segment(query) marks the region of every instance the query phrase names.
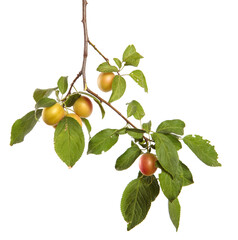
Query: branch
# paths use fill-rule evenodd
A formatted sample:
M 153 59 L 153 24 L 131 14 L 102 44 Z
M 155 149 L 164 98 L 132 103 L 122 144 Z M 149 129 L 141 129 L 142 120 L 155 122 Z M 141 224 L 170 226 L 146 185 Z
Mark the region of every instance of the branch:
M 138 129 L 135 125 L 128 120 L 125 116 L 120 113 L 122 112 L 120 112 L 108 102 L 102 98 L 97 94 L 93 92 L 93 91 L 88 88 L 87 89 L 86 91 L 97 98 L 98 99 L 102 102 L 104 103 L 112 109 L 121 117 L 129 124 L 133 127 L 133 128 Z
M 88 4 L 86 0 L 82 0 L 82 19 L 84 35 L 84 44 L 83 61 L 81 69 L 79 73 L 78 73 L 76 77 L 71 84 L 71 85 L 67 94 L 66 95 L 65 100 L 71 93 L 71 91 L 75 83 L 80 76 L 84 77 L 83 78 L 84 91 L 86 91 L 104 103 L 112 109 L 131 126 L 136 129 L 139 129 L 132 123 L 119 111 L 108 102 L 102 98 L 97 94 L 88 88 L 86 78 L 86 66 L 88 54 L 88 44 L 89 44 L 103 57 L 106 62 L 109 62 L 108 58 L 105 57 L 96 47 L 91 41 L 90 42 L 88 36 L 87 21 L 86 8 L 87 4 Z M 144 135 L 143 137 L 148 144 L 148 137 L 147 139 Z

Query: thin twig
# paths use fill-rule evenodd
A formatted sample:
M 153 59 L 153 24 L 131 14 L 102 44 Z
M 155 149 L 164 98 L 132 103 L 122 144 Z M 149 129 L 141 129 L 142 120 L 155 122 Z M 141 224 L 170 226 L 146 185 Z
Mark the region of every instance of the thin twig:
M 104 56 L 93 43 L 92 43 L 89 39 L 88 42 L 99 54 L 100 55 L 103 57 L 105 61 L 109 63 L 109 59 Z

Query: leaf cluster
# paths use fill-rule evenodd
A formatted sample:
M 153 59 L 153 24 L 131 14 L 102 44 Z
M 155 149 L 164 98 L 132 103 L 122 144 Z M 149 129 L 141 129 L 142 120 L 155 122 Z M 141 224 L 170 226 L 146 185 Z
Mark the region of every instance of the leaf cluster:
M 143 88 L 145 92 L 148 92 L 148 89 L 146 79 L 142 71 L 138 69 L 134 70 L 128 74 L 121 74 L 121 72 L 124 68 L 125 66 L 129 66 L 138 67 L 141 58 L 143 58 L 136 50 L 135 46 L 133 45 L 129 45 L 125 50 L 123 53 L 122 59 L 117 58 L 113 58 L 114 61 L 116 65 L 112 65 L 107 61 L 102 63 L 97 67 L 97 71 L 106 73 L 109 72 L 113 72 L 117 74 L 114 78 L 113 80 L 112 87 L 112 92 L 110 97 L 109 100 L 110 103 L 115 101 L 121 98 L 125 92 L 126 90 L 126 80 L 123 76 L 128 76 L 133 80 L 141 87 Z

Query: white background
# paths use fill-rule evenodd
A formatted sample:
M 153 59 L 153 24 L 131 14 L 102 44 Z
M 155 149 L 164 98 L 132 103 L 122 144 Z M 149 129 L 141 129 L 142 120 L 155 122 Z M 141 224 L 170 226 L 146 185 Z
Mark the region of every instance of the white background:
M 37 88 L 54 88 L 60 76 L 68 76 L 71 82 L 81 68 L 83 44 L 83 34 L 81 20 L 81 0 L 43 0 L 39 1 L 27 0 L 9 0 L 0 2 L 0 35 L 1 123 L 0 196 L 0 239 L 9 240 L 21 239 L 28 240 L 56 240 L 96 239 L 143 239 L 147 237 L 157 239 L 225 239 L 237 239 L 237 177 L 238 159 L 237 152 L 238 140 L 237 93 L 238 35 L 237 31 L 238 19 L 238 1 L 224 0 L 202 0 L 198 1 L 184 0 L 151 1 L 133 0 L 89 0 L 88 9 L 88 20 L 89 38 L 108 58 L 121 57 L 124 50 L 129 44 L 134 44 L 140 54 L 144 56 L 139 67 L 145 74 L 149 89 L 148 95 L 128 78 L 126 95 L 113 105 L 126 114 L 126 103 L 134 99 L 138 100 L 145 109 L 146 115 L 144 122 L 152 120 L 154 130 L 162 120 L 180 118 L 186 123 L 185 134 L 198 134 L 209 140 L 216 147 L 222 167 L 216 168 L 207 167 L 192 154 L 185 145 L 180 152 L 180 159 L 188 165 L 193 174 L 195 183 L 183 189 L 179 197 L 181 206 L 180 230 L 176 232 L 169 218 L 166 198 L 161 193 L 153 204 L 145 220 L 129 232 L 126 231 L 126 224 L 120 212 L 120 201 L 123 190 L 129 182 L 137 176 L 138 168 L 137 162 L 128 170 L 118 173 L 114 168 L 116 158 L 129 147 L 130 139 L 122 137 L 114 148 L 102 155 L 97 156 L 85 154 L 70 171 L 57 156 L 53 147 L 53 139 L 54 129 L 40 121 L 32 132 L 26 137 L 24 142 L 10 147 L 10 131 L 12 123 L 34 108 L 33 91 Z M 102 121 L 98 107 L 94 104 L 94 112 L 89 119 L 93 127 L 92 135 L 104 128 L 119 128 L 124 126 L 124 122 L 110 109 L 105 107 L 107 116 Z M 103 60 L 90 46 L 87 68 L 87 78 L 89 87 L 108 100 L 109 94 L 101 94 L 98 89 L 96 83 L 98 73 L 95 69 Z M 82 83 L 80 79 L 75 86 L 82 90 Z M 138 126 L 138 122 L 131 120 Z M 88 136 L 84 128 L 87 141 Z

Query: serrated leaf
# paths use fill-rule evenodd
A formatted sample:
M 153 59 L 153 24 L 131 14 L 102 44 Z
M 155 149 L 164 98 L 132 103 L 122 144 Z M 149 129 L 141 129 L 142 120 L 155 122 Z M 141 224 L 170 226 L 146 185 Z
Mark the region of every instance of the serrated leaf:
M 134 100 L 132 101 L 129 103 L 128 102 L 127 113 L 127 117 L 129 117 L 133 115 L 135 119 L 140 120 L 145 116 L 145 113 L 142 107 L 139 102 L 138 102 Z
M 118 140 L 119 135 L 118 135 L 117 131 L 119 131 L 116 129 L 105 129 L 99 132 L 90 139 L 88 147 L 88 154 L 100 154 L 104 151 L 105 152 L 109 150 Z
M 67 97 L 67 98 L 64 104 L 65 104 L 66 107 L 72 107 L 77 99 L 81 96 L 81 95 L 77 93 L 72 93 L 74 94 L 69 95 L 69 97 Z
M 168 199 L 168 200 L 172 202 L 173 200 L 177 198 L 177 197 L 181 191 L 183 184 L 183 179 L 180 174 L 175 174 L 177 175 L 173 178 L 167 173 L 163 171 L 159 174 L 159 179 L 161 188 L 164 194 Z
M 51 93 L 57 89 L 57 86 L 56 88 L 42 89 L 35 89 L 34 94 L 33 92 L 33 97 L 36 102 L 38 102 L 41 98 L 48 97 Z
M 180 215 L 181 209 L 180 204 L 178 199 L 176 199 L 172 202 L 168 201 L 168 205 L 170 218 L 172 222 L 176 229 L 177 232 L 178 230 L 180 219 Z
M 118 68 L 115 66 L 110 65 L 108 62 L 103 62 L 105 63 L 100 64 L 97 69 L 97 71 L 102 72 L 118 72 Z
M 115 167 L 117 171 L 118 170 L 124 170 L 130 167 L 140 155 L 141 153 L 141 151 L 139 147 L 135 144 L 134 145 L 126 150 L 121 156 L 117 158 Z
M 174 145 L 169 138 L 165 135 L 161 133 L 153 133 L 152 135 L 152 139 L 156 142 L 155 143 L 156 154 L 159 162 L 164 169 L 174 177 L 175 177 L 176 174 L 178 170 L 179 164 L 179 160 L 178 156 L 177 151 Z
M 119 68 L 119 70 L 122 66 L 122 62 L 117 58 L 113 58 L 114 61 Z
M 57 83 L 59 90 L 63 95 L 67 90 L 68 88 L 68 77 L 62 77 L 64 76 L 60 77 Z
M 152 124 L 150 120 L 149 122 L 145 123 L 142 124 L 142 127 L 148 134 L 151 130 L 151 126 Z
M 113 80 L 112 87 L 112 92 L 111 96 L 109 100 L 110 103 L 119 99 L 122 97 L 126 89 L 126 83 L 125 79 L 121 76 L 120 75 L 116 75 Z
M 127 223 L 128 223 L 127 228 L 128 232 L 130 230 L 140 223 L 144 220 L 150 208 L 151 204 L 151 202 L 155 200 L 159 193 L 159 186 L 155 177 L 153 176 L 151 177 L 140 177 L 131 181 L 124 190 L 121 201 L 121 211 L 124 218 Z
M 183 186 L 187 186 L 193 183 L 194 183 L 192 174 L 188 167 L 183 163 L 180 161 L 181 170 L 182 170 Z
M 140 86 L 145 89 L 143 90 L 146 92 L 148 92 L 148 88 L 147 86 L 146 79 L 142 71 L 140 70 L 136 70 L 134 71 L 129 74 L 134 81 Z
M 221 164 L 217 161 L 218 157 L 218 155 L 216 151 L 215 150 L 214 146 L 211 145 L 209 141 L 202 138 L 202 137 L 198 135 L 192 136 L 193 135 L 188 135 L 183 138 L 184 143 L 192 150 L 192 151 L 202 162 L 209 166 L 221 166 Z
M 136 49 L 134 45 L 129 45 L 125 50 L 123 54 L 123 62 L 125 62 L 125 65 L 129 65 L 137 67 L 141 58 L 143 58 L 137 51 L 136 53 Z
M 184 122 L 178 119 L 173 119 L 175 120 L 167 120 L 162 122 L 157 128 L 156 132 L 167 133 L 174 133 L 179 135 L 183 135 L 184 134 L 184 130 L 185 124 Z
M 49 98 L 45 97 L 43 98 L 42 98 L 35 104 L 35 108 L 36 110 L 40 108 L 43 108 L 53 106 L 56 102 L 56 100 L 54 99 Z
M 55 150 L 57 154 L 60 158 L 67 166 L 72 167 L 78 161 L 82 154 L 85 146 L 84 135 L 81 127 L 76 120 L 70 117 L 64 117 L 58 124 L 55 130 L 54 139 L 54 144 Z
M 41 118 L 42 110 L 38 110 L 35 112 L 36 111 L 31 111 L 21 118 L 15 121 L 11 129 L 11 135 L 10 144 L 11 146 L 17 143 L 19 143 L 23 141 L 25 136 L 32 130 L 37 122 L 37 119 Z

